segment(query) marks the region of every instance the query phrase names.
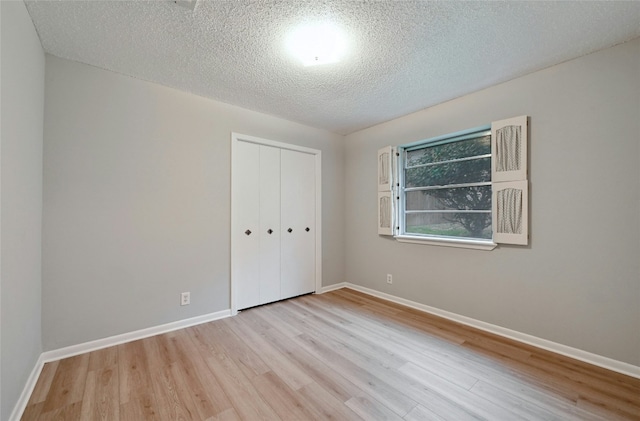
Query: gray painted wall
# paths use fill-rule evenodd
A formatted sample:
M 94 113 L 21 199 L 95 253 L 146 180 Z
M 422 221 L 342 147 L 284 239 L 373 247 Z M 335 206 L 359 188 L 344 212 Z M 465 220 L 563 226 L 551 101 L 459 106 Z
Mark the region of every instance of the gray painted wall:
M 630 42 L 552 67 L 350 135 L 346 137 L 346 280 L 354 283 L 459 314 L 640 366 L 640 71 L 640 38 Z M 384 145 L 406 143 L 478 126 L 496 120 L 525 114 L 530 116 L 530 147 L 531 241 L 529 247 L 501 246 L 491 252 L 401 243 L 376 235 L 376 150 Z M 393 273 L 394 285 L 386 285 L 386 273 Z
M 45 107 L 43 249 L 43 341 L 45 351 L 230 308 L 230 140 L 232 131 L 323 150 L 323 281 L 325 285 L 344 281 L 343 219 L 344 201 L 344 144 L 341 136 L 74 62 L 47 56 Z M 181 291 L 191 291 L 191 306 L 180 307 L 179 298 Z
M 1 14 L 1 125 L 1 209 L 0 230 L 2 239 L 1 250 L 1 331 L 2 337 L 0 374 L 1 380 L 0 419 L 7 421 L 42 350 L 41 337 L 41 232 L 42 210 L 42 157 L 45 59 L 38 37 L 23 2 L 1 2 L 0 4 Z

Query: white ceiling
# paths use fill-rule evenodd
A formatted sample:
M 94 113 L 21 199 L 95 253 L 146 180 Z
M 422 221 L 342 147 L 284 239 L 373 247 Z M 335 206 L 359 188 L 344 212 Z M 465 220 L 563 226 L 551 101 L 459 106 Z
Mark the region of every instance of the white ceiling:
M 221 101 L 343 134 L 353 132 L 606 47 L 640 36 L 640 2 L 514 2 L 293 0 L 285 1 L 214 1 L 198 0 L 193 11 L 166 0 L 148 1 L 25 1 L 46 52 L 58 56 L 150 81 Z M 349 33 L 351 46 L 347 56 L 340 63 L 306 68 L 289 55 L 284 46 L 287 33 L 294 25 L 319 19 L 332 21 Z

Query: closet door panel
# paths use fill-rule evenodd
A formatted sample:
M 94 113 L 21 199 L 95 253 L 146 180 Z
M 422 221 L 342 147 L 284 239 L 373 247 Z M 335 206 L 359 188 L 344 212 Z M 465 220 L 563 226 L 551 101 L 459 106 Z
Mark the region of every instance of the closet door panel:
M 260 212 L 260 283 L 259 287 L 260 305 L 279 300 L 281 295 L 280 286 L 280 266 L 281 262 L 280 245 L 281 232 L 280 225 L 280 208 L 281 204 L 280 191 L 280 158 L 281 152 L 279 148 L 260 145 L 260 176 L 259 180 Z
M 260 145 L 244 142 L 238 142 L 234 151 L 233 180 L 233 195 L 234 201 L 232 205 L 235 215 L 232 234 L 234 243 L 233 258 L 233 269 L 235 289 L 237 296 L 237 308 L 242 309 L 260 304 L 259 290 L 260 272 L 260 214 L 259 210 L 260 188 Z
M 287 298 L 315 291 L 315 157 L 310 154 L 282 149 L 281 154 L 281 230 L 282 234 L 281 245 L 281 299 Z

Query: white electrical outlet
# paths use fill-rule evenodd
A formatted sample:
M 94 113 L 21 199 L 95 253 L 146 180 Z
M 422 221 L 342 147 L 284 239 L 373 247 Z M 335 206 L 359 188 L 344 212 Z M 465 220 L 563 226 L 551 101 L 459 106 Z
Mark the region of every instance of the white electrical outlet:
M 185 292 L 181 293 L 181 306 L 189 305 L 190 303 L 190 292 Z
M 393 279 L 391 274 L 387 274 L 387 283 L 389 284 L 393 284 Z

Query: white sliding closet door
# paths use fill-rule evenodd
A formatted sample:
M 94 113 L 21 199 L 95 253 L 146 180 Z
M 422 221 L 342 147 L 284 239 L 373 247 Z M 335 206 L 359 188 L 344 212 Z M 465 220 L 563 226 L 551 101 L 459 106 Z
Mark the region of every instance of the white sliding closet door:
M 237 297 L 237 304 L 239 308 L 246 308 L 260 304 L 260 290 L 259 286 L 260 276 L 260 240 L 259 236 L 260 228 L 260 149 L 259 145 L 245 142 L 237 142 L 234 151 L 238 159 L 235 160 L 233 170 L 234 192 L 232 207 L 235 214 L 235 223 L 233 229 L 234 252 L 233 261 L 234 282 L 238 291 L 243 291 Z
M 281 255 L 281 298 L 287 298 L 315 291 L 315 237 L 316 233 L 315 224 L 315 157 L 310 154 L 282 149 L 281 154 L 281 218 L 282 224 Z
M 281 204 L 280 191 L 280 161 L 281 149 L 260 145 L 260 178 L 259 183 L 260 209 L 260 260 L 259 305 L 279 300 L 281 295 L 280 282 L 280 276 L 281 256 L 280 252 L 281 226 L 281 219 L 280 208 Z
M 321 278 L 320 265 L 320 220 L 317 214 L 320 204 L 320 151 L 247 136 L 234 134 L 232 138 L 232 209 L 231 240 L 232 312 L 316 291 Z

